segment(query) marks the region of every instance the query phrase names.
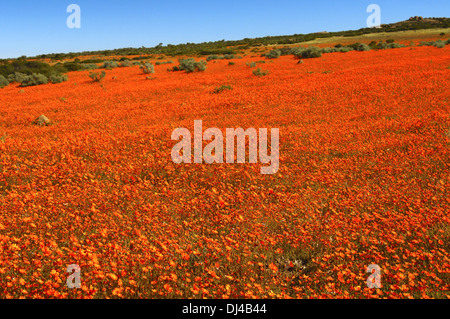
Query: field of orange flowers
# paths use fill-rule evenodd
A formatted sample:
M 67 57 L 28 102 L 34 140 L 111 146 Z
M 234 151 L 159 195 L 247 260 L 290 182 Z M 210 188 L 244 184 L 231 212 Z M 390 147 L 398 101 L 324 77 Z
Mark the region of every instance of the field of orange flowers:
M 148 80 L 137 66 L 109 70 L 102 84 L 92 82 L 87 71 L 69 73 L 69 82 L 22 88 L 12 85 L 0 90 L 0 298 L 450 298 L 450 195 L 450 150 L 449 85 L 450 47 L 441 48 L 429 47 L 404 48 L 378 51 L 324 54 L 320 59 L 305 59 L 301 65 L 290 55 L 256 65 L 270 72 L 267 76 L 255 77 L 246 62 L 259 61 L 260 57 L 243 57 L 230 66 L 226 60 L 210 61 L 206 71 L 197 73 L 167 72 L 167 65 L 155 66 L 156 73 Z M 176 128 L 185 127 L 192 131 L 196 119 L 203 120 L 203 128 L 280 128 L 280 169 L 275 175 L 261 175 L 260 164 L 173 164 L 171 132 Z M 67 267 L 73 263 L 81 267 L 81 289 L 66 288 Z M 368 289 L 366 268 L 373 263 L 381 269 L 381 289 Z M 54 122 L 48 127 L 35 126 L 30 123 L 43 113 Z M 216 94 L 214 89 L 223 85 L 233 87 Z

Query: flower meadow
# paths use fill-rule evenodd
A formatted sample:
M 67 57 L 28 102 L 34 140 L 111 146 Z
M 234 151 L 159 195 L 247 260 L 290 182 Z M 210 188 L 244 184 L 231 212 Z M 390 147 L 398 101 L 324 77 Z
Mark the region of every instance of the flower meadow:
M 0 90 L 0 298 L 389 298 L 450 298 L 450 193 L 450 120 L 449 116 L 450 48 L 446 48 L 422 47 L 325 54 L 321 58 L 307 59 L 301 65 L 293 56 L 284 56 L 256 66 L 268 71 L 265 76 L 255 76 L 248 64 L 262 58 L 246 56 L 241 59 L 209 62 L 205 72 L 168 72 L 166 65 L 157 65 L 150 79 L 135 66 L 107 70 L 103 82 L 93 82 L 88 71 L 70 72 L 68 82 L 22 88 L 15 84 Z M 272 175 L 260 174 L 260 164 L 174 164 L 171 158 L 171 132 L 178 127 L 193 128 L 194 120 L 202 120 L 205 128 L 279 128 L 280 143 L 279 171 Z M 77 264 L 81 270 L 81 288 L 67 289 L 67 266 Z M 381 271 L 381 288 L 367 288 L 367 266 L 377 264 Z M 53 122 L 48 126 L 35 126 L 30 123 L 43 113 Z

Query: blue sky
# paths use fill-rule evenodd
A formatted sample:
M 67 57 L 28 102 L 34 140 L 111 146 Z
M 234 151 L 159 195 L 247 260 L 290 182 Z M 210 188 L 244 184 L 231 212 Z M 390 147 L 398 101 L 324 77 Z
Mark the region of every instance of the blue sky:
M 138 0 L 121 1 L 113 0 L 38 0 L 0 0 L 0 58 L 17 57 L 22 55 L 31 56 L 48 53 L 72 52 L 146 46 L 152 47 L 160 43 L 166 44 L 191 43 L 220 40 L 236 40 L 244 38 L 317 32 L 322 31 L 338 31 L 363 28 L 369 15 L 366 11 L 368 5 L 373 3 L 381 6 L 381 23 L 397 22 L 418 15 L 425 17 L 450 17 L 450 0 L 370 0 L 328 0 L 324 1 L 280 0 L 234 0 L 218 1 Z M 65 23 L 69 15 L 66 10 L 70 4 L 78 4 L 81 9 L 81 29 L 69 29 Z

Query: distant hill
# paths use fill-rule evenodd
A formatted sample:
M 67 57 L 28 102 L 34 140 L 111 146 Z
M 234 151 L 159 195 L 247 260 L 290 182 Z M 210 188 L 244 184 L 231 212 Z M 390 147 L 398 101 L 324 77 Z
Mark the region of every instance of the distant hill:
M 247 38 L 240 40 L 207 42 L 194 44 L 190 43 L 174 45 L 168 44 L 164 46 L 160 44 L 157 46 L 150 48 L 143 47 L 139 48 L 126 48 L 110 50 L 96 51 L 87 51 L 76 53 L 68 53 L 44 54 L 33 58 L 50 58 L 53 60 L 71 59 L 79 56 L 96 55 L 108 56 L 115 55 L 121 55 L 125 56 L 132 55 L 140 55 L 163 54 L 168 56 L 191 55 L 230 54 L 236 53 L 236 51 L 264 45 L 283 45 L 306 42 L 321 38 L 326 38 L 338 36 L 350 37 L 359 35 L 386 32 L 394 32 L 410 30 L 415 30 L 439 28 L 450 28 L 450 18 L 425 18 L 417 16 L 404 21 L 390 24 L 383 24 L 377 28 L 363 28 L 358 30 L 354 30 L 335 32 L 329 32 L 325 31 L 307 34 L 300 34 L 277 36 L 271 36 L 256 38 Z
M 381 27 L 385 32 L 391 30 L 399 31 L 404 30 L 415 30 L 422 29 L 441 28 L 445 28 L 450 26 L 450 18 L 424 18 L 420 16 L 410 17 L 408 20 L 390 24 L 382 24 Z

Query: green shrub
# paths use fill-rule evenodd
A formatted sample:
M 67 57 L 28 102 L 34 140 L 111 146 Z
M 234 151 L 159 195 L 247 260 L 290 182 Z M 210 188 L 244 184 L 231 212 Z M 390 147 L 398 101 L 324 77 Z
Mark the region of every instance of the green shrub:
M 15 82 L 20 83 L 24 81 L 28 78 L 28 75 L 23 73 L 18 72 L 14 72 L 16 73 L 11 74 L 8 76 L 8 80 L 10 83 Z
M 370 51 L 371 49 L 368 45 L 364 44 L 359 44 L 358 48 L 357 46 L 357 51 Z
M 229 66 L 234 65 L 235 65 L 235 62 L 230 61 L 228 64 Z
M 155 62 L 155 65 L 171 64 L 174 62 L 172 61 L 159 61 Z
M 260 68 L 253 70 L 253 74 L 257 76 L 264 76 L 269 74 L 269 71 L 267 70 L 263 70 Z
M 105 71 L 101 71 L 101 73 L 97 72 L 90 72 L 89 76 L 93 81 L 94 82 L 100 82 L 104 79 L 106 74 Z
M 345 53 L 349 52 L 353 50 L 351 47 L 343 46 L 345 47 L 341 47 L 337 49 L 337 52 Z
M 234 54 L 226 54 L 222 57 L 225 59 L 232 59 L 236 58 Z
M 387 49 L 388 47 L 388 45 L 386 43 L 380 42 L 377 44 L 377 49 L 382 50 Z
M 387 44 L 387 48 L 392 49 L 396 48 L 400 48 L 404 47 L 404 45 L 397 43 L 389 43 L 391 44 Z
M 300 50 L 295 50 L 294 53 L 295 56 L 299 58 L 317 58 L 322 56 L 322 51 L 320 48 L 312 46 L 313 47 L 303 48 L 297 48 Z
M 130 60 L 124 60 L 120 63 L 120 67 L 127 67 L 131 66 L 131 64 Z
M 99 63 L 103 63 L 104 61 L 100 59 L 85 59 L 87 60 L 83 60 L 82 63 L 84 64 Z
M 199 72 L 207 70 L 206 69 L 207 64 L 204 60 L 196 61 L 192 58 L 187 58 L 189 59 L 183 59 L 179 60 L 179 64 L 178 69 L 186 71 L 186 73 L 189 73 L 197 71 Z
M 281 56 L 284 56 L 292 54 L 292 48 L 288 47 L 285 47 L 278 49 L 280 52 Z
M 37 85 L 46 84 L 48 83 L 48 78 L 45 76 L 46 75 L 33 73 L 33 74 L 26 77 L 26 79 L 21 82 L 21 87 L 33 86 Z
M 67 75 L 55 74 L 54 75 L 50 75 L 49 79 L 52 84 L 62 83 L 63 82 L 68 80 L 68 76 Z
M 252 68 L 256 67 L 256 62 L 247 62 L 246 65 Z
M 225 90 L 232 90 L 233 88 L 231 86 L 227 85 L 223 85 L 219 87 L 217 87 L 214 91 L 214 93 L 218 94 L 219 93 L 220 93 Z
M 434 46 L 438 48 L 444 48 L 445 46 L 446 45 L 450 43 L 450 41 L 448 40 L 446 41 L 438 40 L 436 41 L 424 42 L 420 42 L 420 46 Z
M 154 69 L 154 65 L 148 62 L 144 63 L 144 64 L 140 66 L 140 68 L 143 72 L 145 74 L 151 74 L 155 73 Z
M 84 63 L 83 65 L 84 69 L 89 70 L 99 69 L 99 66 L 97 64 L 93 63 Z
M 264 55 L 266 57 L 270 59 L 275 59 L 280 57 L 281 55 L 281 50 L 277 49 L 273 49 L 275 50 L 272 50 L 268 53 Z
M 333 53 L 338 51 L 338 49 L 329 47 L 324 47 L 326 48 L 322 48 L 322 53 Z
M 218 55 L 209 55 L 206 59 L 206 61 L 210 61 L 214 60 L 223 59 L 223 57 L 219 57 Z
M 0 88 L 1 88 L 5 87 L 9 85 L 9 81 L 2 75 L 0 75 Z
M 79 63 L 73 62 L 67 62 L 62 64 L 62 69 L 58 70 L 60 74 L 61 73 L 64 73 L 70 71 L 79 71 L 84 69 L 83 65 Z
M 438 48 L 444 48 L 445 46 L 445 42 L 441 40 L 437 40 L 436 42 L 435 40 L 434 46 Z
M 0 74 L 7 78 L 11 75 L 16 73 L 21 73 L 25 75 L 41 74 L 47 77 L 52 74 L 65 73 L 69 70 L 65 68 L 63 64 L 60 63 L 54 66 L 50 66 L 49 64 L 41 62 L 35 61 L 28 61 L 21 59 L 19 59 L 11 62 L 5 61 L 4 63 L 0 63 Z M 21 81 L 16 81 L 14 78 L 13 81 L 8 82 L 23 82 Z
M 108 69 L 116 68 L 120 66 L 119 65 L 117 62 L 113 61 L 105 61 L 103 65 L 103 68 Z
M 396 41 L 393 39 L 387 39 L 386 42 L 388 44 L 394 43 Z

